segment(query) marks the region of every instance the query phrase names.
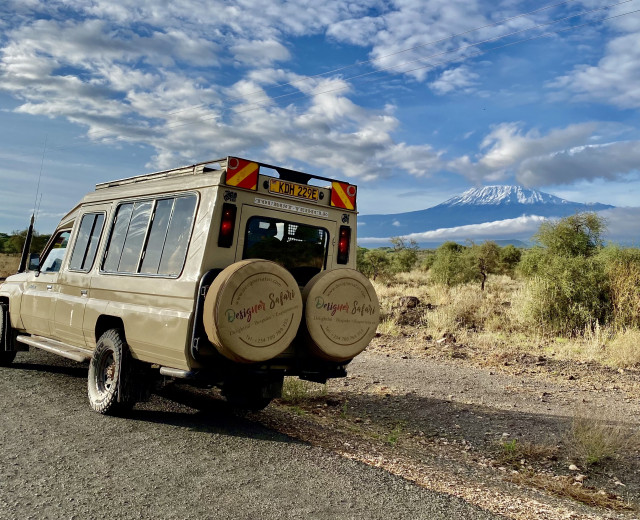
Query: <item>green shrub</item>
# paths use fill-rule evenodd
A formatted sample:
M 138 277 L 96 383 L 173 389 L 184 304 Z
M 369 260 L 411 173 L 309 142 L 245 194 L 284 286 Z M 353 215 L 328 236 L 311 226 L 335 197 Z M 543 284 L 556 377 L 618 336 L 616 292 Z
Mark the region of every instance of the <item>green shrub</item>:
M 532 278 L 528 284 L 528 300 L 525 306 L 526 318 L 544 329 L 563 334 L 574 334 L 598 323 L 607 323 L 611 314 L 611 302 L 609 298 L 607 278 L 603 264 L 597 259 L 580 257 L 566 258 L 549 255 L 540 269 L 540 273 Z
M 520 262 L 522 257 L 522 250 L 510 244 L 502 248 L 499 253 L 499 272 L 502 274 L 512 275 Z
M 443 284 L 448 286 L 452 286 L 470 282 L 475 279 L 475 275 L 473 263 L 473 259 L 467 252 L 468 248 L 454 242 L 445 242 L 435 251 L 435 257 L 430 269 L 431 277 L 434 282 Z
M 525 254 L 520 264 L 520 271 L 531 278 L 528 285 L 529 298 L 525 307 L 526 316 L 532 323 L 557 333 L 574 334 L 597 323 L 606 324 L 612 316 L 611 296 L 605 258 L 602 253 L 602 243 L 601 234 L 604 230 L 604 220 L 594 213 L 581 213 L 553 222 L 544 222 L 535 237 L 541 245 Z

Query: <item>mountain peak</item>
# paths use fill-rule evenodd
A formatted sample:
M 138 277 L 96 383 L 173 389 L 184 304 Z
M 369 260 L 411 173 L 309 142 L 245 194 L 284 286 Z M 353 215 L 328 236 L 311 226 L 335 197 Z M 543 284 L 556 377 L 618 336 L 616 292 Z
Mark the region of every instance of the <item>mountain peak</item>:
M 436 207 L 448 207 L 465 205 L 484 206 L 488 205 L 495 206 L 503 206 L 517 204 L 521 205 L 538 204 L 566 204 L 568 201 L 540 191 L 532 189 L 528 189 L 521 186 L 497 185 L 469 189 L 460 195 L 451 198 Z

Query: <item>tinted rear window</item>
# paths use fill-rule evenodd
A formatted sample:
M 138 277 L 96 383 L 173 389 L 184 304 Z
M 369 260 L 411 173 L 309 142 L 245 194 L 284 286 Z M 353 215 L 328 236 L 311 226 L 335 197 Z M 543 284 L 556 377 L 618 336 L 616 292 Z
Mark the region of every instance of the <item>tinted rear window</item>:
M 243 258 L 261 258 L 273 261 L 281 265 L 291 272 L 300 285 L 304 285 L 316 274 L 324 268 L 328 243 L 328 233 L 326 229 L 268 217 L 253 217 L 248 220 L 245 236 Z

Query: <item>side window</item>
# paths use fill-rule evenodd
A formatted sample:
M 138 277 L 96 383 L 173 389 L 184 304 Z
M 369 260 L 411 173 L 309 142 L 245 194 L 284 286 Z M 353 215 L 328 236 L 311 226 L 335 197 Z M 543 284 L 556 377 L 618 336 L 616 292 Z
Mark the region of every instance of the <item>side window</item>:
M 71 232 L 67 230 L 58 233 L 55 237 L 44 257 L 39 270 L 44 273 L 53 273 L 59 271 L 68 245 L 68 242 Z
M 185 259 L 197 200 L 195 195 L 166 198 L 151 201 L 122 204 L 117 211 L 103 267 L 103 271 L 137 274 L 176 276 L 181 272 Z
M 72 270 L 87 272 L 92 268 L 96 255 L 98 246 L 104 223 L 105 214 L 99 213 L 93 213 L 91 214 L 85 214 L 82 218 L 70 261 L 69 269 Z
M 108 246 L 107 254 L 103 264 L 103 271 L 117 272 L 123 247 L 130 221 L 134 203 L 130 203 L 119 206 L 115 216 L 115 222 L 113 226 Z

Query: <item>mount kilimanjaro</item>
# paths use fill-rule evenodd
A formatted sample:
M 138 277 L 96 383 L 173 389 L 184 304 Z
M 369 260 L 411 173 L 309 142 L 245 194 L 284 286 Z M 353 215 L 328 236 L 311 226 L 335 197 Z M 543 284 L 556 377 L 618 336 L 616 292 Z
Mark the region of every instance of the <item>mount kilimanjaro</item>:
M 386 215 L 381 214 L 363 215 L 359 216 L 359 237 L 388 237 L 418 233 L 440 229 L 513 219 L 523 216 L 562 217 L 585 211 L 599 211 L 613 208 L 613 206 L 597 203 L 579 203 L 566 200 L 537 190 L 524 188 L 520 186 L 485 186 L 487 187 L 469 189 L 460 195 L 453 197 L 438 205 L 424 210 Z

